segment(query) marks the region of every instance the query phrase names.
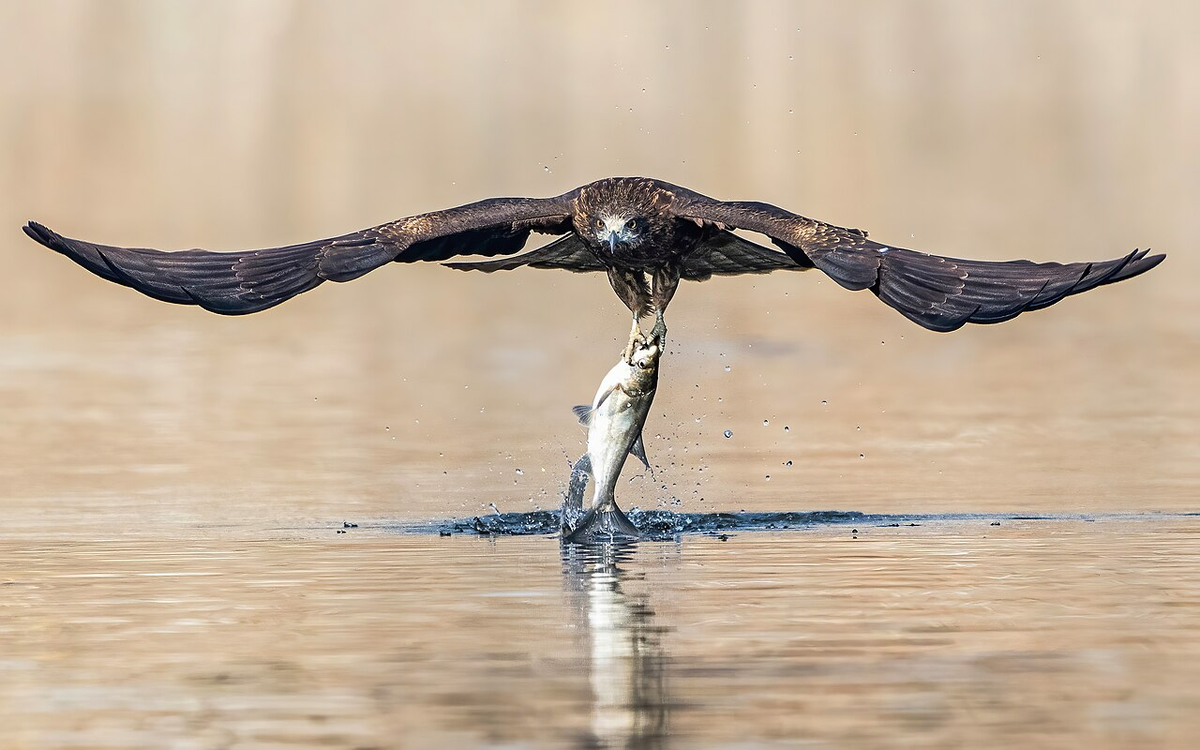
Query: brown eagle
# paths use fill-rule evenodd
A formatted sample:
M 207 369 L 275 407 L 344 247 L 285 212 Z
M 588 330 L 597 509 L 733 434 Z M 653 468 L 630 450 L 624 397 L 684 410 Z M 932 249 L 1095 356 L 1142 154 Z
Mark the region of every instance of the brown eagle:
M 391 262 L 444 261 L 461 255 L 507 256 L 496 260 L 446 263 L 452 268 L 490 272 L 525 266 L 605 273 L 618 296 L 637 318 L 656 312 L 656 328 L 666 333 L 662 316 L 681 279 L 702 281 L 714 276 L 818 268 L 848 290 L 868 290 L 915 323 L 935 331 L 952 331 L 967 323 L 997 323 L 1052 304 L 1070 295 L 1142 274 L 1165 259 L 1139 250 L 1110 261 L 1066 263 L 1027 261 L 989 262 L 942 257 L 875 242 L 863 231 L 820 222 L 765 203 L 716 200 L 681 187 L 645 177 L 605 178 L 552 198 L 496 198 L 406 218 L 337 237 L 281 247 L 231 252 L 188 250 L 173 252 L 101 245 L 63 237 L 34 221 L 23 228 L 32 239 L 65 255 L 97 275 L 171 303 L 194 304 L 217 313 L 233 315 L 262 311 L 329 280 L 344 283 Z M 558 237 L 532 252 L 518 254 L 533 232 Z M 734 228 L 765 235 L 779 251 L 753 243 L 731 232 Z

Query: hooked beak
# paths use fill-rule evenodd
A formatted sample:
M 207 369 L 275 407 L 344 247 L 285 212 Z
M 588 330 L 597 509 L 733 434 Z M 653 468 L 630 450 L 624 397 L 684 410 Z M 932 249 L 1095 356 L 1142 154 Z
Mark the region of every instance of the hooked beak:
M 609 242 L 610 252 L 611 253 L 615 254 L 615 248 L 617 241 L 617 237 L 616 232 L 610 231 L 608 237 Z

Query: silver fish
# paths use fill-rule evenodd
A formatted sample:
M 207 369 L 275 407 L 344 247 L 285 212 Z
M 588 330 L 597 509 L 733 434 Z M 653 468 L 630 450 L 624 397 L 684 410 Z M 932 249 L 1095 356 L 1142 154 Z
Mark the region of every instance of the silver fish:
M 592 404 L 574 407 L 580 423 L 588 428 L 587 451 L 574 466 L 568 498 L 563 510 L 563 531 L 566 542 L 575 543 L 640 538 L 639 531 L 618 507 L 615 498 L 615 486 L 628 455 L 632 452 L 649 469 L 641 434 L 657 388 L 659 360 L 663 349 L 661 336 L 643 337 L 639 332 L 630 341 L 620 360 L 603 379 Z M 594 479 L 592 506 L 577 522 L 571 516 L 582 512 L 582 495 L 588 474 Z

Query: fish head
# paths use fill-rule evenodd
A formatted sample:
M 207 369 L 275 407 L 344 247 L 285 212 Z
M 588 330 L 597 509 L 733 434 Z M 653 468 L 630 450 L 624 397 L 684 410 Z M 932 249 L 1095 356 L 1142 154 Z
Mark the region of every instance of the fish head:
M 655 374 L 662 351 L 661 345 L 657 338 L 651 338 L 647 339 L 639 336 L 632 348 L 628 362 L 635 374 L 642 373 Z

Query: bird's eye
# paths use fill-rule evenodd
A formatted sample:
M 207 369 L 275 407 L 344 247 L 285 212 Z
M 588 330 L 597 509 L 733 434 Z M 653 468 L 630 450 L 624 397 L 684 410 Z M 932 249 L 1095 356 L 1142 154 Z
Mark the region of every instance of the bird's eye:
M 637 219 L 631 219 L 625 225 L 626 229 L 632 231 L 637 229 Z
M 595 227 L 598 229 L 602 229 L 604 226 L 604 222 L 600 218 L 596 218 L 593 222 Z

